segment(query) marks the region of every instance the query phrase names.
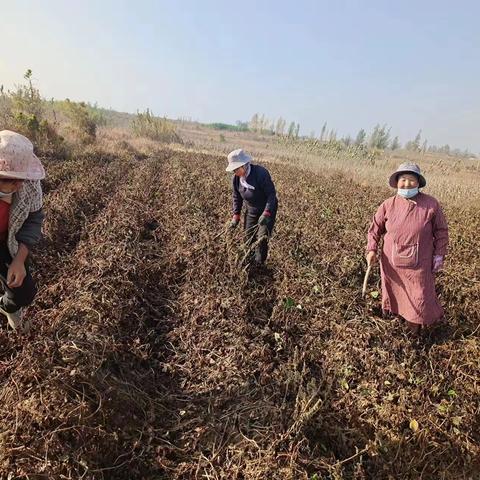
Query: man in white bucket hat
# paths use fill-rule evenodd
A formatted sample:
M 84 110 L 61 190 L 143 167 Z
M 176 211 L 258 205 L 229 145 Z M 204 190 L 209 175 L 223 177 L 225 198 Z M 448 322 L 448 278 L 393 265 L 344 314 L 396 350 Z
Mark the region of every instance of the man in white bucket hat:
M 31 249 L 41 239 L 41 228 L 44 216 L 42 208 L 42 192 L 40 182 L 45 176 L 45 171 L 40 161 L 34 153 L 32 143 L 24 136 L 8 130 L 2 130 L 0 134 L 0 280 L 4 288 L 4 293 L 0 300 L 0 312 L 6 316 L 9 325 L 15 330 L 24 328 L 22 308 L 31 304 L 36 294 L 36 285 L 29 272 L 27 258 Z
M 243 205 L 246 206 L 244 227 L 245 231 L 245 240 L 248 248 L 256 243 L 254 255 L 254 260 L 257 265 L 263 265 L 268 255 L 268 239 L 272 233 L 275 222 L 278 204 L 275 187 L 268 170 L 262 166 L 251 164 L 252 157 L 241 149 L 231 151 L 228 157 L 228 165 L 225 171 L 234 173 L 232 182 L 233 190 L 233 215 L 230 227 L 235 228 L 240 222 L 240 216 Z

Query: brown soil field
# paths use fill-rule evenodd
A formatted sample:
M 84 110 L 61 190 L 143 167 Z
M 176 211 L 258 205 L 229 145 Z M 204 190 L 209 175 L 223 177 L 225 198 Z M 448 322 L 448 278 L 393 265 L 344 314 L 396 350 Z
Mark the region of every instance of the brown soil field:
M 371 216 L 389 192 L 381 187 L 367 187 L 342 174 L 324 174 L 285 164 L 267 163 L 279 195 L 279 212 L 266 269 L 248 274 L 237 265 L 244 254 L 241 232 L 225 229 L 230 216 L 231 189 L 223 155 L 161 146 L 144 148 L 126 141 L 92 147 L 66 161 L 44 159 L 48 177 L 44 182 L 46 217 L 43 242 L 34 254 L 33 269 L 41 290 L 28 312 L 34 326 L 28 335 L 0 330 L 1 408 L 0 415 L 0 478 L 57 479 L 206 479 L 251 480 L 310 479 L 477 479 L 480 471 L 479 371 L 480 367 L 480 213 L 477 205 L 444 204 L 450 228 L 450 250 L 444 271 L 438 277 L 438 292 L 447 313 L 446 321 L 412 338 L 399 319 L 381 317 L 380 298 L 361 299 L 366 233 Z M 379 290 L 379 272 L 373 273 L 369 293 Z

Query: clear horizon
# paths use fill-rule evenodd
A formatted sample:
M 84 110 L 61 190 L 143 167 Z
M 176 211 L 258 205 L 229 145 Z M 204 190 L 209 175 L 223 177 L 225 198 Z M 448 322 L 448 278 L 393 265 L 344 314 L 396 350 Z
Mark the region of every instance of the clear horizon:
M 362 127 L 369 133 L 377 123 L 391 127 L 392 136 L 398 135 L 402 144 L 413 139 L 419 130 L 428 143 L 479 153 L 480 91 L 478 87 L 480 48 L 480 4 L 472 1 L 448 2 L 406 1 L 399 4 L 377 1 L 316 2 L 303 0 L 294 4 L 282 1 L 230 3 L 210 0 L 200 3 L 189 0 L 180 2 L 142 1 L 132 4 L 109 0 L 96 3 L 91 0 L 76 4 L 50 0 L 42 3 L 24 0 L 13 3 L 0 0 L 4 18 L 3 35 L 5 45 L 0 60 L 0 83 L 8 89 L 21 82 L 26 69 L 32 68 L 36 84 L 45 98 L 84 100 L 108 108 L 132 113 L 149 108 L 156 114 L 176 118 L 186 117 L 206 123 L 248 121 L 254 113 L 264 114 L 272 120 L 280 117 L 300 123 L 302 135 L 309 135 L 313 130 L 318 137 L 324 121 L 340 135 L 355 136 Z

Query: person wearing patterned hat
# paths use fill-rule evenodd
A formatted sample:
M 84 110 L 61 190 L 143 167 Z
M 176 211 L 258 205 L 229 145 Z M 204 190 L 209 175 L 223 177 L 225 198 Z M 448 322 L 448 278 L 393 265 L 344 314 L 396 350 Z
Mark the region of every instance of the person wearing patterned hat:
M 377 252 L 381 237 L 384 239 L 381 255 L 382 303 L 383 310 L 403 317 L 412 331 L 418 332 L 421 326 L 432 324 L 443 318 L 444 312 L 438 300 L 435 289 L 435 274 L 442 269 L 448 245 L 448 226 L 439 202 L 433 197 L 418 190 L 426 186 L 426 180 L 417 164 L 403 163 L 389 178 L 389 186 L 397 189 L 396 194 L 384 201 L 378 209 L 368 230 L 367 261 L 369 265 L 377 262 Z
M 233 191 L 233 215 L 230 226 L 234 228 L 240 223 L 241 211 L 244 204 L 246 208 L 244 218 L 245 239 L 247 247 L 255 247 L 254 258 L 252 254 L 248 260 L 252 261 L 252 257 L 257 265 L 263 265 L 268 255 L 268 240 L 272 233 L 276 218 L 278 204 L 275 187 L 268 170 L 260 165 L 252 164 L 252 157 L 241 149 L 231 151 L 228 157 L 228 165 L 225 171 L 234 173 L 232 181 Z
M 4 293 L 0 300 L 0 313 L 6 316 L 9 326 L 15 330 L 26 330 L 27 324 L 23 318 L 23 308 L 31 304 L 36 294 L 37 289 L 28 267 L 28 257 L 31 249 L 37 244 L 41 237 L 41 228 L 44 217 L 42 206 L 42 191 L 40 182 L 45 176 L 45 171 L 40 161 L 34 153 L 32 143 L 24 136 L 8 130 L 2 130 L 0 134 L 0 280 L 4 288 Z

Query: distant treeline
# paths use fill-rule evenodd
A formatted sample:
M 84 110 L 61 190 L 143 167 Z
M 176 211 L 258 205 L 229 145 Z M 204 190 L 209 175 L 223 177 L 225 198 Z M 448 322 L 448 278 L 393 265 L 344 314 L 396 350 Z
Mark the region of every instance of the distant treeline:
M 238 121 L 235 125 L 224 123 L 218 122 L 216 123 L 204 124 L 205 126 L 218 130 L 230 131 L 239 132 L 244 132 L 249 131 L 249 127 L 247 122 L 242 122 Z
M 255 113 L 249 122 L 237 121 L 235 125 L 223 123 L 213 123 L 204 125 L 217 130 L 232 131 L 248 131 L 259 134 L 275 136 L 284 138 L 304 140 L 308 139 L 326 143 L 331 142 L 342 144 L 347 147 L 352 146 L 363 147 L 374 150 L 395 150 L 403 148 L 406 150 L 420 153 L 433 152 L 462 157 L 474 157 L 476 156 L 467 150 L 453 149 L 447 144 L 442 146 L 429 145 L 427 139 L 422 138 L 422 129 L 412 140 L 408 141 L 402 146 L 398 136 L 391 135 L 391 128 L 386 125 L 377 124 L 369 134 L 365 129 L 360 129 L 355 137 L 348 135 L 338 138 L 336 129 L 328 128 L 327 121 L 323 125 L 318 136 L 313 130 L 309 136 L 300 136 L 300 124 L 294 121 L 288 122 L 281 117 L 276 120 L 270 120 L 263 114 Z
M 28 69 L 24 76 L 24 83 L 19 85 L 12 91 L 6 90 L 0 84 L 0 129 L 9 128 L 25 134 L 44 150 L 60 151 L 63 147 L 64 136 L 74 137 L 75 142 L 88 143 L 95 141 L 97 128 L 102 126 L 126 128 L 133 130 L 134 134 L 160 141 L 182 142 L 176 130 L 176 125 L 188 122 L 221 131 L 238 132 L 251 132 L 257 134 L 273 136 L 293 142 L 309 140 L 316 145 L 326 143 L 347 147 L 354 146 L 373 151 L 402 149 L 420 153 L 435 152 L 458 157 L 476 158 L 469 150 L 452 149 L 448 144 L 441 146 L 429 145 L 427 140 L 422 138 L 421 129 L 415 137 L 402 146 L 398 137 L 391 134 L 391 126 L 377 124 L 369 134 L 363 127 L 355 136 L 348 135 L 338 138 L 336 129 L 328 127 L 327 122 L 322 125 L 319 136 L 313 131 L 308 135 L 300 135 L 300 123 L 293 121 L 289 122 L 281 117 L 271 120 L 263 114 L 255 113 L 249 121 L 238 121 L 233 124 L 217 122 L 207 124 L 196 122 L 185 118 L 173 121 L 163 117 L 158 117 L 149 110 L 135 114 L 123 113 L 100 107 L 96 104 L 66 100 L 45 99 L 33 83 L 32 71 Z

